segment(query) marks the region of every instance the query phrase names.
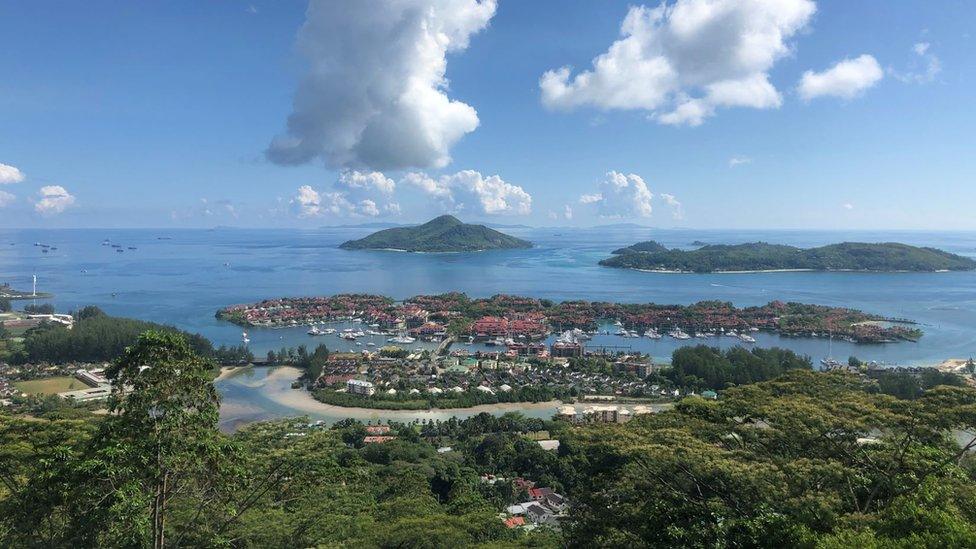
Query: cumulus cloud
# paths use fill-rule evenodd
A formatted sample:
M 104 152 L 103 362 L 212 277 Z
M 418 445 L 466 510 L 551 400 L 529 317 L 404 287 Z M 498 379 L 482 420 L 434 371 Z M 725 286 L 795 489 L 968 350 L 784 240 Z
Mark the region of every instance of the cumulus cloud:
M 35 211 L 43 215 L 57 214 L 62 212 L 67 208 L 74 204 L 76 198 L 68 192 L 63 186 L 56 185 L 42 186 L 38 193 L 38 199 L 34 204 Z
M 889 68 L 888 72 L 895 78 L 900 81 L 907 83 L 912 83 L 923 84 L 933 82 L 941 70 L 941 61 L 936 55 L 930 52 L 930 44 L 926 42 L 915 43 L 912 49 L 916 56 L 916 58 L 904 72 Z
M 563 211 L 560 213 L 556 211 L 550 210 L 548 213 L 548 217 L 553 220 L 557 220 L 561 218 L 567 220 L 571 220 L 573 217 L 573 210 L 571 206 L 567 204 L 568 205 L 564 205 Z
M 635 174 L 624 174 L 611 170 L 600 184 L 599 193 L 582 195 L 579 200 L 581 204 L 592 204 L 596 206 L 600 216 L 609 218 L 650 217 L 653 210 L 651 201 L 653 196 L 643 179 Z
M 485 176 L 475 170 L 463 170 L 453 174 L 443 175 L 436 179 L 423 173 L 410 173 L 405 176 L 402 183 L 415 187 L 428 196 L 437 199 L 446 210 L 459 212 L 467 210 L 489 215 L 526 215 L 531 213 L 532 196 L 521 187 L 508 183 L 497 175 Z
M 311 0 L 297 40 L 298 48 L 310 65 L 296 92 L 285 134 L 275 138 L 266 152 L 269 159 L 278 164 L 297 165 L 320 157 L 333 167 L 365 167 L 378 170 L 417 167 L 442 167 L 450 161 L 450 147 L 480 124 L 474 107 L 447 97 L 446 54 L 466 50 L 472 35 L 485 28 L 495 12 L 496 0 L 401 0 L 377 6 L 374 2 L 336 2 L 328 0 Z
M 308 185 L 301 186 L 290 202 L 292 212 L 301 217 L 316 217 L 328 214 L 339 217 L 375 217 L 386 214 L 400 214 L 400 205 L 392 200 L 397 183 L 380 172 L 345 171 L 340 174 L 333 187 L 334 191 L 318 191 Z
M 854 209 L 854 205 L 851 203 L 845 203 L 841 206 L 845 209 L 848 210 L 852 210 Z
M 548 71 L 539 79 L 543 104 L 550 108 L 567 110 L 587 105 L 603 109 L 635 109 L 648 111 L 653 119 L 665 124 L 699 125 L 720 107 L 778 108 L 782 102 L 781 95 L 769 81 L 769 71 L 777 61 L 791 52 L 790 39 L 809 22 L 817 7 L 812 0 L 678 0 L 672 4 L 663 3 L 657 7 L 635 6 L 630 8 L 619 29 L 622 37 L 592 61 L 592 68 L 573 75 L 570 66 Z
M 4 207 L 10 204 L 16 200 L 16 196 L 10 192 L 0 191 L 0 208 Z
M 25 174 L 17 168 L 13 166 L 1 163 L 0 164 L 0 184 L 9 184 L 22 182 L 25 178 Z
M 684 214 L 682 205 L 673 194 L 664 193 L 660 193 L 659 197 L 661 198 L 670 209 L 672 214 L 672 218 L 676 220 L 680 220 L 684 218 Z
M 805 71 L 798 86 L 798 91 L 801 98 L 806 101 L 819 97 L 830 96 L 846 99 L 853 99 L 875 85 L 882 79 L 884 74 L 876 59 L 872 55 L 864 54 L 856 58 L 842 60 L 823 72 Z
M 729 159 L 729 167 L 733 168 L 740 165 L 752 163 L 752 159 L 748 157 L 744 156 L 734 156 Z

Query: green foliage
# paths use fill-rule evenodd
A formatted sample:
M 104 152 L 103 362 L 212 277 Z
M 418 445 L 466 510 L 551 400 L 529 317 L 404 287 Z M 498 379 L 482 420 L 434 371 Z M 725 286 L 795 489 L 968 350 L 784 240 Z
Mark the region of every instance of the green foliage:
M 465 224 L 451 215 L 443 215 L 417 227 L 400 227 L 381 230 L 364 238 L 345 242 L 340 247 L 344 249 L 393 249 L 417 252 L 454 252 L 512 248 L 531 248 L 531 243 L 505 234 L 482 225 Z
M 11 302 L 9 298 L 2 297 L 0 300 L 0 313 L 7 312 L 11 312 L 12 308 Z
M 951 430 L 976 428 L 976 390 L 941 386 L 928 391 L 913 402 L 865 392 L 859 378 L 840 373 L 823 374 L 796 368 L 776 380 L 729 389 L 720 402 L 686 399 L 671 412 L 637 418 L 623 426 L 583 428 L 572 446 L 583 455 L 580 483 L 570 495 L 576 500 L 566 538 L 572 546 L 822 547 L 972 547 L 976 515 L 973 511 L 972 477 L 958 463 L 976 442 L 967 437 L 968 448 L 961 448 L 949 437 Z
M 663 375 L 677 386 L 699 390 L 706 389 L 720 390 L 732 385 L 740 385 L 769 380 L 793 369 L 810 369 L 812 365 L 809 357 L 799 356 L 792 351 L 775 347 L 766 349 L 760 348 L 749 350 L 737 346 L 724 351 L 718 348 L 701 345 L 693 347 L 682 347 L 673 352 L 671 368 L 664 371 Z
M 698 272 L 774 270 L 783 269 L 879 271 L 909 271 L 976 270 L 976 260 L 928 247 L 917 247 L 899 243 L 842 243 L 807 249 L 761 242 L 733 245 L 707 245 L 692 251 L 662 249 L 651 245 L 655 242 L 646 242 L 615 251 L 616 256 L 600 261 L 601 266 L 656 270 L 672 270 Z
M 134 343 L 139 334 L 147 330 L 157 330 L 172 333 L 182 333 L 176 328 L 138 320 L 94 314 L 89 309 L 83 318 L 79 318 L 70 330 L 60 325 L 48 324 L 30 330 L 25 334 L 24 353 L 17 359 L 21 362 L 37 363 L 42 362 L 60 363 L 78 361 L 93 362 L 114 360 L 122 354 L 126 347 Z M 183 333 L 196 353 L 206 356 L 211 356 L 213 352 L 211 344 L 202 336 Z
M 40 304 L 29 304 L 24 307 L 24 312 L 31 314 L 51 314 L 55 312 L 55 309 L 53 305 L 49 303 L 44 303 Z

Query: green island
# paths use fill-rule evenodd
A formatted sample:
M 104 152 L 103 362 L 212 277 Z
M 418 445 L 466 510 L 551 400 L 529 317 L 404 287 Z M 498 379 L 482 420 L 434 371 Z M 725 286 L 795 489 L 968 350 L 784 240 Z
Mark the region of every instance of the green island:
M 339 248 L 350 250 L 372 249 L 377 250 L 392 250 L 414 252 L 469 252 L 502 249 L 532 248 L 531 242 L 507 235 L 483 225 L 467 224 L 450 215 L 442 215 L 421 225 L 409 227 L 398 227 L 381 230 L 361 239 L 344 242 Z
M 976 534 L 976 393 L 971 360 L 966 374 L 889 372 L 883 381 L 856 371 L 815 372 L 793 357 L 774 350 L 687 349 L 664 377 L 719 389 L 675 397 L 672 407 L 628 415 L 606 403 L 583 415 L 560 412 L 550 419 L 481 413 L 468 419 L 376 423 L 347 419 L 331 424 L 302 417 L 252 423 L 231 434 L 218 430 L 220 399 L 212 378 L 217 362 L 197 352 L 183 333 L 150 329 L 131 340 L 105 370 L 110 392 L 99 415 L 69 400 L 39 400 L 0 409 L 0 547 L 479 547 L 783 547 L 839 549 L 849 547 L 972 547 Z
M 761 242 L 732 245 L 705 245 L 695 250 L 668 249 L 654 241 L 647 241 L 613 251 L 614 256 L 600 261 L 603 266 L 651 271 L 708 273 L 721 272 L 784 271 L 790 270 L 823 271 L 910 272 L 966 271 L 976 269 L 976 260 L 929 247 L 919 247 L 898 243 L 858 243 L 848 242 L 805 249 Z
M 0 300 L 18 300 L 41 299 L 47 299 L 53 297 L 53 294 L 45 292 L 36 292 L 16 290 L 11 287 L 9 283 L 0 283 Z
M 218 310 L 215 317 L 243 326 L 274 328 L 305 325 L 357 318 L 391 334 L 407 332 L 417 337 L 445 336 L 470 337 L 477 341 L 488 341 L 503 346 L 508 338 L 526 344 L 566 330 L 575 329 L 591 332 L 599 329 L 602 323 L 618 321 L 626 329 L 647 337 L 649 329 L 663 334 L 680 329 L 693 336 L 713 337 L 759 331 L 798 337 L 834 337 L 860 343 L 880 343 L 904 340 L 914 341 L 922 336 L 922 331 L 904 319 L 893 319 L 848 308 L 776 301 L 761 306 L 737 307 L 726 301 L 704 301 L 689 305 L 595 302 L 580 300 L 557 302 L 523 296 L 500 294 L 485 298 L 472 298 L 463 293 L 453 292 L 437 295 L 420 295 L 398 302 L 388 297 L 368 294 L 341 294 L 326 296 L 280 298 L 229 306 Z

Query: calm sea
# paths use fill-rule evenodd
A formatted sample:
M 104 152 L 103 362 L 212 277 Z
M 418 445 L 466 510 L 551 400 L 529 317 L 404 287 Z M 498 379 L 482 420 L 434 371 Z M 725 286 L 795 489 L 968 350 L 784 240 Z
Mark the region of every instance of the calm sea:
M 849 307 L 918 321 L 926 335 L 917 343 L 859 345 L 822 339 L 784 339 L 759 333 L 759 345 L 782 345 L 818 359 L 828 355 L 844 360 L 848 355 L 895 364 L 928 364 L 976 354 L 976 273 L 854 273 L 654 274 L 600 267 L 596 263 L 615 248 L 652 238 L 670 247 L 690 247 L 695 240 L 711 243 L 772 242 L 808 247 L 843 241 L 894 241 L 935 247 L 976 258 L 976 232 L 705 231 L 622 228 L 582 229 L 503 229 L 537 244 L 533 249 L 462 254 L 416 254 L 376 251 L 347 251 L 336 248 L 339 243 L 371 233 L 370 229 L 336 228 L 313 230 L 0 230 L 0 280 L 20 289 L 29 288 L 33 273 L 38 276 L 38 290 L 54 293 L 53 303 L 62 312 L 92 303 L 113 314 L 167 323 L 207 336 L 216 343 L 237 344 L 242 336 L 238 327 L 216 320 L 213 313 L 222 306 L 274 297 L 369 291 L 402 299 L 417 294 L 462 291 L 474 296 L 510 293 L 557 300 L 574 299 L 687 304 L 702 300 L 725 300 L 741 306 L 785 300 Z M 250 330 L 251 346 L 258 354 L 286 345 L 323 343 L 345 351 L 349 344 L 334 338 L 311 338 L 304 329 Z M 665 359 L 680 342 L 673 340 L 621 339 L 611 336 L 598 343 L 626 345 Z M 105 238 L 124 247 L 124 253 L 101 243 Z M 45 255 L 35 242 L 58 247 Z M 709 342 L 726 346 L 736 343 L 727 338 Z

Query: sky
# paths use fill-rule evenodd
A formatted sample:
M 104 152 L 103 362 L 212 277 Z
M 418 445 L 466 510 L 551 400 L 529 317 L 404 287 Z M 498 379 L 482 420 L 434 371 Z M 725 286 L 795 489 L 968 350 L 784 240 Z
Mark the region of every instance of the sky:
M 447 212 L 469 221 L 553 227 L 635 223 L 651 227 L 976 230 L 976 109 L 972 101 L 976 75 L 976 3 L 965 1 L 672 0 L 667 2 L 540 0 L 388 0 L 381 10 L 372 2 L 335 1 L 0 1 L 0 227 L 310 227 L 381 222 L 414 223 Z

